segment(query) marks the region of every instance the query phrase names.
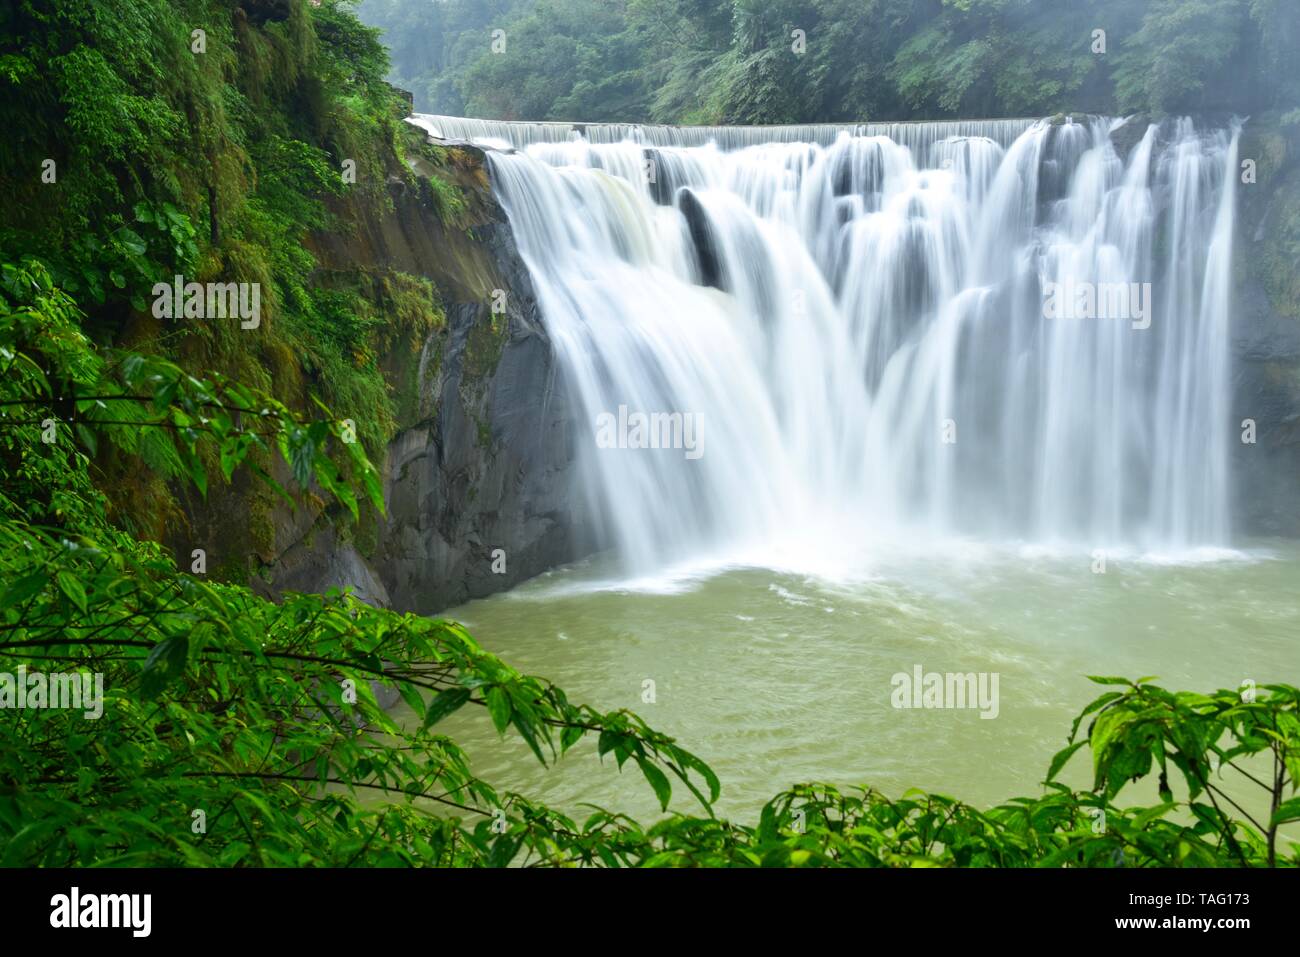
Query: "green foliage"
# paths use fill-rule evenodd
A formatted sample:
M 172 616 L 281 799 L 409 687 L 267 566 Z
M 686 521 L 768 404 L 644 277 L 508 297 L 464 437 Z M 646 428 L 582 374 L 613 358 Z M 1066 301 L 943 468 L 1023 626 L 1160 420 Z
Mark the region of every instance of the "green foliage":
M 11 731 L 24 746 L 7 750 L 0 776 L 0 864 L 196 865 L 505 864 L 522 851 L 554 857 L 565 825 L 539 827 L 516 817 L 504 835 L 432 812 L 453 809 L 490 822 L 492 809 L 511 807 L 511 799 L 472 775 L 466 754 L 435 727 L 440 719 L 468 704 L 485 706 L 499 729 L 520 735 L 544 762 L 592 732 L 608 736 L 621 761 L 633 758 L 668 799 L 667 774 L 694 788 L 695 759 L 627 714 L 604 715 L 569 703 L 560 691 L 514 671 L 479 649 L 457 625 L 377 611 L 344 596 L 291 596 L 277 606 L 239 587 L 212 585 L 177 572 L 169 559 L 144 549 L 112 550 L 95 538 L 59 541 L 34 529 L 0 522 L 0 544 L 15 557 L 16 586 L 0 597 L 6 662 L 66 672 L 103 674 L 103 717 L 89 720 L 77 711 L 27 709 L 15 715 Z M 426 720 L 415 730 L 395 726 L 375 697 L 380 688 L 396 689 Z M 388 793 L 393 803 L 375 809 L 356 798 L 365 791 Z M 203 831 L 193 831 L 195 810 L 204 813 Z
M 1094 715 L 1087 734 L 1054 757 L 1043 797 L 1016 799 L 983 811 L 949 797 L 912 791 L 895 800 L 867 787 L 848 792 L 827 784 L 800 785 L 778 795 L 763 808 L 756 827 L 676 815 L 646 830 L 633 828 L 611 838 L 601 861 L 652 866 L 1129 867 L 1300 866 L 1300 843 L 1284 848 L 1280 828 L 1300 822 L 1300 689 L 1282 684 L 1256 689 L 1257 696 L 1226 690 L 1207 695 L 1172 693 L 1139 680 L 1095 679 L 1124 689 L 1105 693 L 1084 709 L 1074 727 Z M 1086 746 L 1092 750 L 1097 784 L 1092 792 L 1073 791 L 1053 780 L 1073 755 Z M 1161 804 L 1145 807 L 1124 807 L 1114 801 L 1122 789 L 1158 769 Z M 1234 797 L 1241 785 L 1255 788 L 1264 799 L 1262 817 L 1243 810 Z M 1166 774 L 1171 765 L 1181 773 L 1188 796 L 1176 800 Z M 592 821 L 605 825 L 612 817 L 599 815 Z
M 460 221 L 467 209 L 467 204 L 463 191 L 453 183 L 435 175 L 426 181 L 430 188 L 433 201 L 440 220 L 446 226 L 452 226 Z
M 1093 678 L 1100 683 L 1127 687 L 1126 691 L 1106 693 L 1091 704 L 1079 718 L 1095 713 L 1085 740 L 1092 750 L 1096 793 L 1108 802 L 1128 784 L 1159 769 L 1158 788 L 1163 805 L 1142 811 L 1141 821 L 1160 819 L 1178 806 L 1169 781 L 1171 767 L 1181 775 L 1187 796 L 1181 804 L 1195 822 L 1191 828 L 1180 828 L 1175 841 L 1158 828 L 1155 841 L 1147 834 L 1120 835 L 1154 862 L 1166 866 L 1194 863 L 1207 867 L 1226 857 L 1243 866 L 1276 865 L 1279 826 L 1300 820 L 1300 804 L 1293 798 L 1300 783 L 1300 692 L 1291 686 L 1275 685 L 1243 691 L 1220 691 L 1213 694 L 1173 693 L 1152 685 L 1115 678 Z M 1233 796 L 1225 770 L 1236 772 L 1233 781 L 1253 785 L 1268 799 L 1266 814 L 1254 817 Z M 1262 776 L 1250 772 L 1261 768 L 1251 759 L 1265 757 Z
M 1202 90 L 1222 77 L 1222 68 L 1232 58 L 1243 54 L 1241 33 L 1249 24 L 1244 0 L 1155 0 L 1150 6 L 1139 28 L 1126 45 L 1116 72 L 1116 92 L 1122 109 L 1168 112 L 1198 108 L 1202 103 Z
M 1259 111 L 1300 105 L 1300 89 L 1286 52 L 1300 41 L 1300 8 L 1289 0 L 623 0 L 503 0 L 485 5 L 478 0 L 364 0 L 359 9 L 393 47 L 393 81 L 414 91 L 417 110 L 505 119 L 702 123 L 770 123 L 989 116 L 1051 115 L 1060 112 Z M 493 29 L 505 31 L 506 50 L 494 52 L 489 44 Z M 1106 51 L 1094 50 L 1094 30 L 1105 30 Z M 795 30 L 801 31 L 807 48 L 796 52 Z
M 627 67 L 638 60 L 643 49 L 627 25 L 620 9 L 604 0 L 540 0 L 506 28 L 504 53 L 493 53 L 484 40 L 487 53 L 474 60 L 465 71 L 462 88 L 475 91 L 466 101 L 466 109 L 476 114 L 498 115 L 510 119 L 615 119 L 644 110 L 646 93 L 645 80 Z
M 358 503 L 330 454 L 331 445 L 342 446 L 354 477 L 376 509 L 383 507 L 379 479 L 359 444 L 347 441 L 342 423 L 324 420 L 304 426 L 276 399 L 252 391 L 217 374 L 201 380 L 158 356 L 96 351 L 80 327 L 81 314 L 69 296 L 53 286 L 41 263 L 0 266 L 0 355 L 6 363 L 5 394 L 0 410 L 0 436 L 7 464 L 23 475 L 41 476 L 43 481 L 6 482 L 4 504 L 31 522 L 78 529 L 99 514 L 87 507 L 70 522 L 50 498 L 61 488 L 60 473 L 83 474 L 82 457 L 96 455 L 104 439 L 169 479 L 185 479 L 206 495 L 212 463 L 225 481 L 254 453 L 278 452 L 300 487 L 315 483 L 355 515 Z M 294 500 L 262 467 L 247 463 L 292 506 Z
M 255 9 L 230 0 L 63 0 L 55 4 L 17 4 L 0 15 L 0 116 L 10 133 L 0 145 L 0 176 L 8 192 L 0 228 L 0 259 L 39 258 L 86 312 L 82 325 L 97 341 L 128 342 L 147 337 L 183 368 L 213 371 L 270 389 L 302 414 L 314 393 L 354 422 L 370 454 L 378 454 L 395 429 L 395 408 L 380 365 L 381 326 L 374 301 L 323 285 L 311 234 L 351 228 L 344 218 L 377 220 L 390 205 L 388 179 L 411 176 L 400 159 L 403 101 L 382 79 L 389 63 L 376 31 L 361 24 L 342 0 L 312 6 L 301 0 Z M 188 280 L 260 283 L 263 322 L 255 333 L 243 333 L 232 324 L 180 318 L 159 331 L 147 319 L 152 288 L 180 274 Z M 458 189 L 435 176 L 431 186 L 446 222 L 455 222 L 465 207 Z M 193 49 L 195 29 L 204 30 L 204 51 Z M 53 182 L 44 181 L 45 159 L 52 162 Z M 344 181 L 345 162 L 355 170 L 355 182 Z
M 489 48 L 491 29 L 502 27 L 512 15 L 524 7 L 518 0 L 448 0 L 444 2 L 412 4 L 402 0 L 362 0 L 357 9 L 362 20 L 384 29 L 383 39 L 393 60 L 392 82 L 414 92 L 417 104 L 430 105 L 434 112 L 461 115 L 466 110 L 456 83 L 459 74 Z
M 1292 168 L 1276 192 L 1276 204 L 1273 215 L 1264 223 L 1265 241 L 1257 258 L 1252 261 L 1252 266 L 1262 279 L 1271 301 L 1280 314 L 1300 318 L 1300 272 L 1296 269 L 1300 260 L 1300 169 Z

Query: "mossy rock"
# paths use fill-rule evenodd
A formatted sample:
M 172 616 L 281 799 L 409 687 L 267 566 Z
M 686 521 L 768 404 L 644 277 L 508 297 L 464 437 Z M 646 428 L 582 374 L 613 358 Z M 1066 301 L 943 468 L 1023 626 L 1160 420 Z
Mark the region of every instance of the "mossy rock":
M 464 354 L 464 376 L 466 383 L 472 386 L 481 386 L 491 379 L 501 358 L 509 333 L 509 324 L 507 316 L 489 313 L 486 317 L 475 323 L 469 333 Z
M 1249 260 L 1253 271 L 1262 284 L 1274 310 L 1285 317 L 1300 317 L 1300 165 L 1293 165 L 1286 174 L 1269 189 L 1268 206 L 1262 212 L 1262 221 L 1253 240 Z

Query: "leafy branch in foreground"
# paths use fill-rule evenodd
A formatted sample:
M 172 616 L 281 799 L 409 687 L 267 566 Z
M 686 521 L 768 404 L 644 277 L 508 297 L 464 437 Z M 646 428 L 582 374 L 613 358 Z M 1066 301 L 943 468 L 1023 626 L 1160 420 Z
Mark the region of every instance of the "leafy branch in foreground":
M 1300 766 L 1300 689 L 1280 684 L 1251 689 L 1250 695 L 1225 689 L 1210 695 L 1170 692 L 1142 681 L 1103 677 L 1094 681 L 1125 685 L 1127 690 L 1106 692 L 1084 709 L 1071 732 L 1069 745 L 1052 759 L 1044 796 L 1015 799 L 983 811 L 947 796 L 914 791 L 893 799 L 869 787 L 846 792 L 827 784 L 800 785 L 770 800 L 755 827 L 677 816 L 643 832 L 628 831 L 604 840 L 620 857 L 647 866 L 700 866 L 1223 867 L 1300 866 L 1300 843 L 1282 851 L 1280 828 L 1300 822 L 1300 798 L 1295 797 Z M 1090 745 L 1094 759 L 1095 786 L 1092 792 L 1075 791 L 1053 780 L 1074 754 Z M 1161 804 L 1126 808 L 1114 803 L 1122 788 L 1158 769 Z M 1183 772 L 1188 797 L 1177 801 L 1165 775 L 1169 764 Z M 1261 818 L 1250 810 L 1244 791 L 1260 788 L 1268 809 Z M 1080 723 L 1097 714 L 1086 735 L 1076 741 Z
M 514 729 L 545 762 L 594 731 L 619 761 L 634 760 L 667 803 L 672 775 L 694 790 L 697 776 L 716 798 L 718 783 L 700 761 L 626 712 L 607 714 L 569 703 L 559 688 L 519 674 L 477 647 L 458 625 L 374 610 L 345 596 L 291 596 L 278 606 L 235 586 L 210 584 L 175 573 L 167 557 L 132 555 L 0 522 L 0 550 L 15 556 L 13 584 L 0 597 L 0 653 L 7 667 L 104 674 L 103 717 L 89 721 L 78 711 L 31 709 L 9 714 L 11 741 L 0 777 L 0 830 L 9 832 L 1 862 L 58 864 L 119 863 L 258 864 L 346 863 L 366 836 L 369 863 L 478 863 L 513 858 L 518 846 L 558 840 L 556 818 L 544 834 L 485 832 L 481 840 L 430 809 L 456 810 L 487 819 L 510 801 L 470 774 L 468 760 L 455 742 L 434 732 L 437 721 L 469 703 L 483 707 L 500 730 Z M 395 725 L 375 696 L 382 687 L 394 688 L 424 719 L 413 730 Z M 408 801 L 402 808 L 366 810 L 351 796 L 370 790 Z M 202 812 L 205 834 L 191 833 L 194 811 Z
M 1280 826 L 1300 820 L 1300 799 L 1294 797 L 1300 781 L 1300 691 L 1287 685 L 1269 685 L 1240 692 L 1222 690 L 1210 695 L 1170 692 L 1153 685 L 1120 678 L 1094 678 L 1098 683 L 1127 686 L 1128 691 L 1111 691 L 1098 698 L 1080 715 L 1071 731 L 1072 744 L 1053 761 L 1053 774 L 1083 743 L 1090 745 L 1094 760 L 1095 790 L 1110 799 L 1129 781 L 1142 778 L 1159 767 L 1160 814 L 1179 806 L 1169 784 L 1170 764 L 1181 774 L 1188 793 L 1184 808 L 1196 818 L 1195 834 L 1217 840 L 1216 851 L 1245 866 L 1263 861 L 1275 865 Z M 1224 768 L 1235 772 L 1232 779 L 1266 797 L 1267 808 L 1260 817 L 1247 810 L 1225 783 Z M 1085 739 L 1075 741 L 1082 719 L 1096 713 Z

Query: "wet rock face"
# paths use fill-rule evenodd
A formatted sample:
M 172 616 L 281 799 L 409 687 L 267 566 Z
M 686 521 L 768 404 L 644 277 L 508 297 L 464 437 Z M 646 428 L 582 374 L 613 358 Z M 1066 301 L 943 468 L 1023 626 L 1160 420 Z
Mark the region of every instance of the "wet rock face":
M 379 222 L 353 216 L 356 230 L 316 237 L 314 250 L 326 268 L 396 270 L 432 280 L 441 295 L 446 321 L 415 350 L 385 358 L 384 366 L 396 391 L 399 407 L 408 411 L 382 462 L 386 511 L 365 554 L 320 517 L 305 533 L 301 519 L 277 528 L 278 556 L 267 570 L 272 590 L 321 591 L 349 585 L 362 600 L 403 611 L 432 614 L 465 601 L 491 594 L 595 550 L 586 503 L 575 477 L 571 408 L 537 304 L 531 281 L 504 216 L 486 184 L 483 153 L 475 147 L 458 146 L 470 161 L 461 181 L 471 206 L 468 226 L 446 226 L 424 192 L 400 181 L 389 184 L 394 206 Z
M 281 591 L 323 593 L 335 588 L 350 588 L 358 599 L 378 607 L 391 607 L 392 603 L 386 587 L 378 578 L 374 570 L 353 544 L 342 540 L 334 528 L 326 524 L 292 545 L 279 559 L 276 587 Z
M 1260 284 L 1243 282 L 1236 289 L 1232 408 L 1237 428 L 1230 452 L 1237 531 L 1247 535 L 1300 537 L 1300 320 L 1278 314 Z M 1249 234 L 1239 236 L 1238 257 L 1250 257 L 1252 241 Z M 1245 441 L 1247 419 L 1253 424 L 1253 442 Z
M 383 526 L 375 564 L 396 608 L 428 614 L 469 599 L 486 596 L 589 552 L 588 518 L 575 481 L 570 405 L 534 301 L 525 292 L 522 310 L 495 317 L 486 305 L 463 303 L 449 309 L 445 351 L 435 381 L 427 382 L 437 410 L 431 418 L 405 431 L 390 445 L 384 480 L 389 515 Z M 504 339 L 492 370 L 481 369 L 476 336 L 493 323 L 503 326 Z M 531 290 L 526 271 L 512 277 L 511 289 Z

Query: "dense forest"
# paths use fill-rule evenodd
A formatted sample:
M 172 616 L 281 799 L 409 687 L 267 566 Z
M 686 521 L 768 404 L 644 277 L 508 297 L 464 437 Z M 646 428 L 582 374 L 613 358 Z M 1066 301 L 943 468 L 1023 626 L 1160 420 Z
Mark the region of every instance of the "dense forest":
M 57 671 L 103 680 L 98 717 L 37 703 L 5 711 L 0 752 L 0 865 L 656 865 L 1264 866 L 1297 862 L 1279 828 L 1300 819 L 1300 690 L 1261 683 L 1260 695 L 1171 693 L 1147 682 L 1099 677 L 1108 688 L 1076 721 L 1040 795 L 978 810 L 948 796 L 802 785 L 782 792 L 748 825 L 719 819 L 712 811 L 723 784 L 699 757 L 629 712 L 591 709 L 482 650 L 459 624 L 374 608 L 347 594 L 268 594 L 253 581 L 272 509 L 312 509 L 359 537 L 385 505 L 375 465 L 403 410 L 383 355 L 444 323 L 441 289 L 400 269 L 327 269 L 318 240 L 385 216 L 407 191 L 449 232 L 469 233 L 466 156 L 427 144 L 401 121 L 407 104 L 384 77 L 413 88 L 422 109 L 493 115 L 744 122 L 1096 109 L 1240 109 L 1295 101 L 1297 78 L 1280 67 L 1296 34 L 1288 0 L 1029 3 L 1025 0 L 702 0 L 366 3 L 364 15 L 386 28 L 394 59 L 345 2 L 293 0 L 66 0 L 12 5 L 0 17 L 0 365 L 0 652 L 6 677 Z M 522 741 L 545 764 L 579 744 L 642 775 L 669 817 L 652 826 L 603 809 L 580 819 L 482 780 L 439 722 L 463 708 Z M 155 288 L 177 277 L 260 284 L 263 309 L 253 327 L 156 312 Z M 1259 788 L 1270 814 L 1254 818 L 1227 805 L 1217 768 L 1244 761 L 1268 768 Z M 214 499 L 231 503 L 209 567 L 189 536 L 194 514 Z M 1055 780 L 1080 749 L 1092 752 L 1091 789 L 1077 791 Z M 1136 808 L 1118 797 L 1133 780 L 1158 777 L 1159 803 Z M 402 698 L 420 721 L 399 727 L 380 701 Z M 1087 51 L 1094 26 L 1106 23 L 1112 46 L 1103 61 Z M 518 59 L 486 50 L 499 23 Z M 806 29 L 807 54 L 791 54 L 787 37 Z M 1171 49 L 1170 31 L 1191 31 L 1200 39 Z M 12 680 L 0 688 L 5 709 L 14 708 Z
M 684 124 L 756 124 L 1051 115 L 1062 111 L 1123 112 L 1252 112 L 1300 105 L 1300 82 L 1289 59 L 1300 38 L 1300 8 L 1287 0 L 434 0 L 364 0 L 359 9 L 362 19 L 381 28 L 393 55 L 392 82 L 413 92 L 418 111 L 500 119 L 649 122 Z

